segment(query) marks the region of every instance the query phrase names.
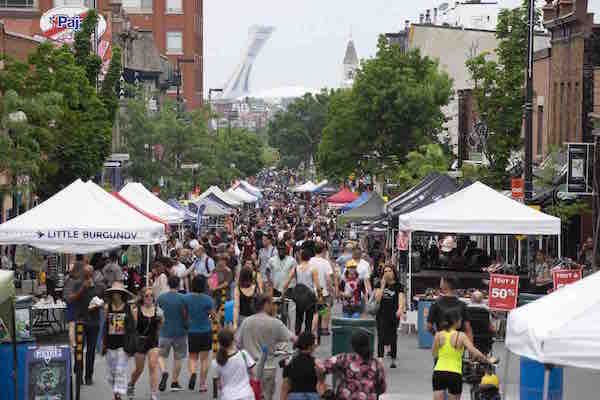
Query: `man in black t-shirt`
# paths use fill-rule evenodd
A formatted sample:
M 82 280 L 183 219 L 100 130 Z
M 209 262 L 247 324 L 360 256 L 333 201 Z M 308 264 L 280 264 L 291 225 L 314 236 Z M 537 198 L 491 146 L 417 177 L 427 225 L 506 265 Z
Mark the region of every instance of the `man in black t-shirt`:
M 442 278 L 440 284 L 442 295 L 431 307 L 427 319 L 427 330 L 433 334 L 440 329 L 445 315 L 448 310 L 454 309 L 458 309 L 462 318 L 462 325 L 459 330 L 464 332 L 472 342 L 473 339 L 472 330 L 467 309 L 467 305 L 458 298 L 455 292 L 458 283 L 456 278 L 450 277 Z

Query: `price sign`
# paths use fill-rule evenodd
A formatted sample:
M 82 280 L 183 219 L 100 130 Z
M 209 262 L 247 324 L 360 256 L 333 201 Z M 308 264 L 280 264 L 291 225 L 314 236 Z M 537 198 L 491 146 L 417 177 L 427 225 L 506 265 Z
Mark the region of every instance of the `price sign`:
M 560 289 L 562 287 L 575 282 L 582 279 L 582 270 L 581 269 L 577 270 L 558 270 L 552 272 L 553 280 L 554 290 Z
M 504 311 L 509 311 L 517 307 L 519 276 L 492 274 L 490 275 L 489 292 L 489 308 L 493 310 Z

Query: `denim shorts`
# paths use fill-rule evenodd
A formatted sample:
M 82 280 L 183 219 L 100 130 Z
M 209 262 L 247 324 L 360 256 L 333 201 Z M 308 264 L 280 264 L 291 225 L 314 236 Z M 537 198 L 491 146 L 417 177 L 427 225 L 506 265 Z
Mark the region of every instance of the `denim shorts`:
M 168 358 L 172 346 L 174 353 L 174 359 L 179 360 L 184 359 L 187 355 L 187 336 L 181 337 L 174 337 L 170 338 L 164 337 L 159 337 L 159 355 L 164 358 Z

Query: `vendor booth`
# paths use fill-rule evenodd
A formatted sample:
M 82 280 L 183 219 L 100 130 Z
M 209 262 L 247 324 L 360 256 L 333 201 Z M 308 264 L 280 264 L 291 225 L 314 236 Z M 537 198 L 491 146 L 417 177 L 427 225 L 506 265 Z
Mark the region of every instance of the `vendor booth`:
M 327 201 L 330 206 L 335 207 L 341 207 L 357 199 L 360 196 L 346 188 L 343 188 L 342 190 L 332 196 L 328 197 Z
M 238 187 L 243 189 L 243 190 L 256 197 L 259 199 L 263 199 L 263 196 L 260 189 L 255 187 L 251 185 L 245 181 L 242 180 L 237 183 L 234 187 Z
M 376 192 L 371 192 L 367 201 L 361 205 L 343 214 L 338 217 L 338 224 L 343 225 L 352 222 L 359 222 L 364 223 L 382 217 L 385 213 L 385 201 Z
M 478 181 L 472 185 L 434 203 L 410 213 L 398 215 L 399 229 L 408 233 L 408 275 L 407 279 L 408 293 L 412 293 L 412 240 L 414 232 L 423 232 L 483 235 L 493 234 L 504 235 L 560 235 L 561 230 L 560 219 L 540 212 L 513 200 Z M 453 246 L 445 243 L 443 245 Z
M 301 185 L 295 187 L 290 191 L 297 193 L 304 193 L 313 192 L 317 187 L 318 186 L 311 181 L 309 181 Z
M 243 203 L 242 201 L 234 197 L 229 194 L 224 192 L 216 186 L 212 186 L 201 194 L 197 200 L 200 200 L 209 197 L 212 199 L 215 199 L 223 205 L 228 207 L 235 208 L 240 207 Z
M 433 203 L 454 193 L 459 190 L 456 180 L 445 174 L 431 173 L 415 186 L 389 201 L 386 206 L 387 212 L 392 216 L 396 216 L 414 211 Z M 463 187 L 469 186 L 465 184 Z
M 238 188 L 232 188 L 228 189 L 226 193 L 232 195 L 236 198 L 238 198 L 245 203 L 248 204 L 254 203 L 258 201 L 258 198 L 252 195 L 244 190 L 240 187 L 236 187 Z
M 166 203 L 149 191 L 140 183 L 129 183 L 118 192 L 121 196 L 139 208 L 166 221 L 172 225 L 176 225 L 181 224 L 184 220 L 185 216 L 184 212 L 173 207 Z
M 356 200 L 355 200 L 341 207 L 340 210 L 343 213 L 351 210 L 361 206 L 366 203 L 369 199 L 372 193 L 364 191 Z

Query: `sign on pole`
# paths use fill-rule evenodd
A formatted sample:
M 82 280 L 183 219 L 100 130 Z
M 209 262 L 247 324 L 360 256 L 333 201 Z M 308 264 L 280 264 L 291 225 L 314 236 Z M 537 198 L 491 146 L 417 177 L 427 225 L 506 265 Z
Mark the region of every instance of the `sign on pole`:
M 511 188 L 512 198 L 519 201 L 522 201 L 524 197 L 524 179 L 522 178 L 512 178 L 511 183 Z
M 568 143 L 568 157 L 567 180 L 567 193 L 583 195 L 593 195 L 593 169 L 595 156 L 593 143 Z
M 519 276 L 508 275 L 490 274 L 489 291 L 489 301 L 488 305 L 491 310 L 504 311 L 509 311 L 517 307 Z
M 580 280 L 582 279 L 582 269 L 576 270 L 558 270 L 552 272 L 554 290 L 560 289 L 562 287 Z

